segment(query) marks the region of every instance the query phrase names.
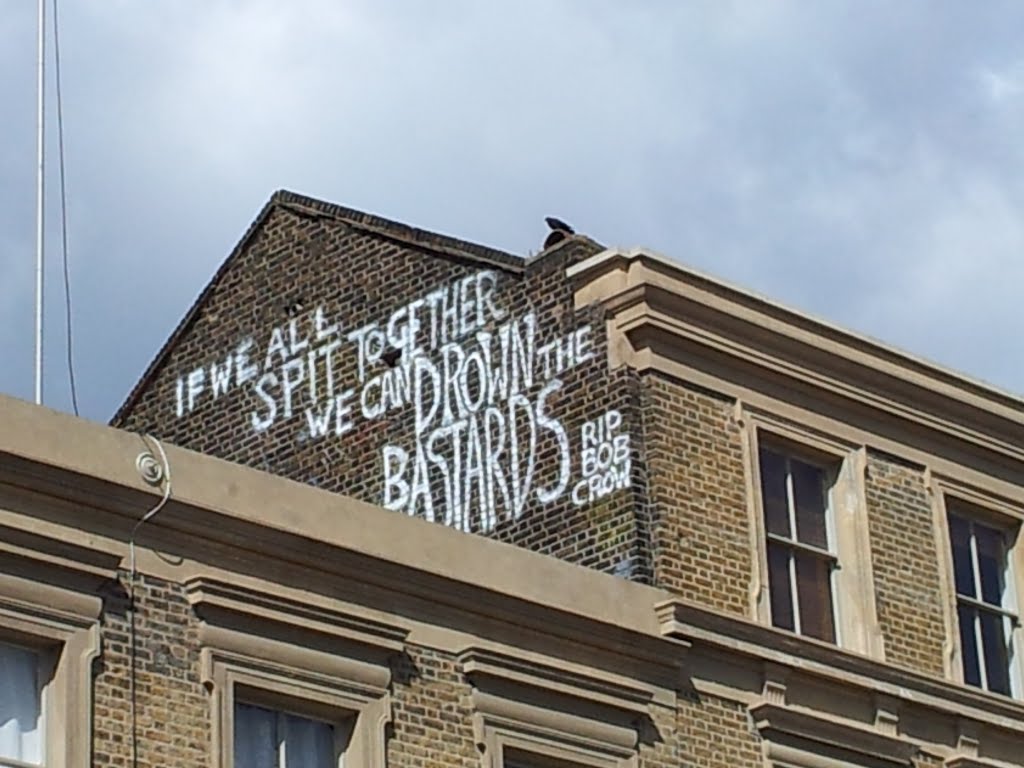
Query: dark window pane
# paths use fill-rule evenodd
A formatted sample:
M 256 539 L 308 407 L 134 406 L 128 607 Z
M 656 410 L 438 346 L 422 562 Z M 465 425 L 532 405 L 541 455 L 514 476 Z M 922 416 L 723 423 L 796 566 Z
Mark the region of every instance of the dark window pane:
M 980 617 L 982 638 L 985 660 L 985 666 L 989 690 L 1008 695 L 1010 695 L 1009 670 L 1006 640 L 1006 620 L 1003 616 L 985 611 L 980 611 Z
M 769 542 L 768 547 L 769 581 L 772 621 L 774 626 L 794 631 L 795 626 L 789 574 L 789 552 L 785 547 Z
M 981 683 L 978 649 L 976 642 L 974 625 L 975 617 L 975 609 L 966 605 L 958 605 L 958 618 L 964 680 L 967 684 L 980 687 Z
M 825 513 L 826 509 L 825 479 L 823 469 L 792 458 L 790 463 L 797 525 L 797 540 L 824 549 L 828 548 Z
M 759 454 L 762 495 L 766 528 L 770 533 L 790 537 L 790 530 L 786 483 L 786 465 L 783 456 L 761 447 Z
M 830 575 L 831 569 L 830 561 L 807 553 L 796 553 L 797 590 L 799 602 L 802 634 L 830 642 L 835 642 Z
M 1004 558 L 1001 533 L 995 529 L 975 523 L 974 528 L 978 559 L 978 565 L 981 582 L 982 599 L 986 602 L 998 606 L 1002 605 Z
M 968 521 L 950 514 L 949 519 L 949 529 L 954 566 L 956 589 L 958 594 L 972 597 L 976 596 L 970 548 L 970 527 Z

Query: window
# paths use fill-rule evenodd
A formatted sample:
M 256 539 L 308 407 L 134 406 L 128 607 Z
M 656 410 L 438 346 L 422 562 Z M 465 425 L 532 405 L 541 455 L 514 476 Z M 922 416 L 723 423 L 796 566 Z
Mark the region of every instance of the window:
M 345 748 L 347 740 L 342 738 L 346 734 L 332 723 L 236 701 L 234 713 L 234 760 L 236 768 L 330 768 L 338 765 L 338 761 Z
M 43 688 L 45 681 L 41 655 L 33 650 L 12 645 L 0 643 L 0 766 L 12 765 L 11 761 L 33 765 L 42 765 L 44 758 Z
M 1008 555 L 1011 541 L 1009 531 L 965 514 L 959 506 L 948 511 L 948 522 L 953 565 L 963 680 L 967 684 L 998 693 L 1012 695 L 1016 693 L 1017 681 L 1013 672 L 1015 661 L 1013 633 L 1019 622 Z
M 813 425 L 802 424 L 744 405 L 740 412 L 743 451 L 746 458 L 751 545 L 756 555 L 752 560 L 750 599 L 751 616 L 760 622 L 874 658 L 884 659 L 884 643 L 877 617 L 865 487 L 868 458 L 866 447 L 837 438 Z
M 353 691 L 352 680 L 312 670 L 212 651 L 204 651 L 212 677 L 214 724 L 213 728 L 215 768 L 337 768 L 344 763 L 372 767 L 384 765 L 384 724 L 390 720 L 389 701 L 382 692 L 368 698 L 366 690 Z
M 775 626 L 830 642 L 837 642 L 832 580 L 838 561 L 834 547 L 829 496 L 831 472 L 825 467 L 774 447 L 761 445 L 758 452 L 763 518 L 766 542 L 771 622 Z

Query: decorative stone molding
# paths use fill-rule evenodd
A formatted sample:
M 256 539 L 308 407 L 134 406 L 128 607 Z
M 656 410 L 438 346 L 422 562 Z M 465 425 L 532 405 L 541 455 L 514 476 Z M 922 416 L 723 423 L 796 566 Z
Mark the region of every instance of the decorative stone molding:
M 894 736 L 898 735 L 900 712 L 902 705 L 898 698 L 882 694 L 875 694 L 874 698 L 875 708 L 875 727 L 879 732 Z
M 1011 764 L 999 761 L 965 755 L 956 755 L 945 760 L 943 764 L 946 768 L 1014 768 Z
M 408 629 L 376 620 L 353 608 L 344 611 L 311 604 L 277 594 L 272 594 L 241 584 L 203 577 L 189 579 L 185 584 L 186 596 L 199 617 L 210 626 L 236 627 L 243 630 L 260 630 L 258 634 L 268 636 L 277 631 L 311 633 L 333 641 L 357 646 L 374 654 L 386 656 L 402 652 Z
M 754 724 L 765 740 L 764 749 L 769 758 L 800 765 L 829 766 L 827 751 L 839 752 L 899 765 L 907 764 L 918 749 L 915 745 L 898 736 L 898 700 L 882 695 L 874 695 L 875 713 L 874 729 L 867 725 L 844 720 L 832 715 L 793 705 L 788 694 L 789 681 L 794 672 L 793 667 L 766 661 L 763 666 L 764 679 L 761 698 L 748 707 Z
M 1018 469 L 1024 461 L 1024 403 L 1021 399 L 751 294 L 644 249 L 617 250 L 609 249 L 566 270 L 574 285 L 576 308 L 600 304 L 608 310 L 610 365 L 627 365 L 639 371 L 654 370 L 776 410 L 780 404 L 811 400 L 855 413 L 871 412 L 873 419 L 866 431 L 885 421 L 887 440 L 877 440 L 885 450 L 912 458 L 923 459 L 922 451 L 902 442 L 909 429 L 929 435 L 929 443 L 950 456 L 962 455 L 964 444 L 1000 463 Z
M 277 595 L 270 595 L 239 584 L 198 577 L 186 583 L 187 597 L 200 619 L 201 679 L 211 694 L 213 768 L 233 768 L 234 714 L 236 697 L 267 708 L 285 709 L 336 724 L 336 730 L 351 730 L 344 757 L 354 764 L 382 768 L 386 762 L 386 726 L 391 720 L 390 659 L 403 651 L 407 630 L 357 613 L 309 604 Z
M 794 711 L 805 717 L 819 717 L 815 710 L 802 708 L 792 694 L 798 677 L 800 689 L 810 685 L 820 694 L 833 690 L 837 697 L 855 697 L 860 715 L 852 721 L 821 712 L 820 717 L 850 729 L 851 738 L 867 734 L 900 741 L 905 713 L 908 723 L 929 719 L 957 722 L 956 757 L 976 758 L 983 733 L 992 735 L 992 745 L 1024 739 L 1024 705 L 1017 701 L 842 650 L 821 642 L 686 603 L 674 597 L 655 606 L 664 635 L 688 639 L 703 651 L 711 649 L 764 666 L 760 693 L 746 694 L 750 710 L 769 705 L 777 709 L 764 709 L 765 723 L 782 723 L 780 715 L 792 719 Z M 818 762 L 822 766 L 842 766 L 842 762 Z M 782 750 L 790 748 L 773 744 L 771 750 Z M 866 709 L 874 716 L 861 721 Z M 999 765 L 990 761 L 979 765 Z
M 3 526 L 0 530 L 0 642 L 6 639 L 38 649 L 53 659 L 53 671 L 45 687 L 47 768 L 87 768 L 91 765 L 93 662 L 101 653 L 100 616 L 103 604 L 98 592 L 102 585 L 115 579 L 119 556 L 18 529 Z
M 871 694 L 881 693 L 900 702 L 913 702 L 917 706 L 974 721 L 982 721 L 1024 737 L 1024 705 L 1016 701 L 837 648 L 833 645 L 690 604 L 679 598 L 672 598 L 655 605 L 663 635 L 687 640 L 748 658 L 790 667 L 827 685 L 833 684 Z
M 654 694 L 652 690 L 629 679 L 602 671 L 547 659 L 519 651 L 513 654 L 480 647 L 469 647 L 457 657 L 462 670 L 472 685 L 473 723 L 475 738 L 480 749 L 483 768 L 502 768 L 507 758 L 521 754 L 560 760 L 600 768 L 624 768 L 637 765 L 637 749 Z
M 764 681 L 762 689 L 762 695 L 765 702 L 780 705 L 786 705 L 788 679 L 792 671 L 790 667 L 769 662 L 764 664 Z
M 808 754 L 798 765 L 824 765 L 813 759 L 813 755 L 831 750 L 893 765 L 910 765 L 913 757 L 918 751 L 917 745 L 895 736 L 843 721 L 820 713 L 768 702 L 763 702 L 750 708 L 750 714 L 757 729 L 768 744 L 766 748 L 769 759 L 778 759 L 780 751 L 789 754 L 797 750 Z

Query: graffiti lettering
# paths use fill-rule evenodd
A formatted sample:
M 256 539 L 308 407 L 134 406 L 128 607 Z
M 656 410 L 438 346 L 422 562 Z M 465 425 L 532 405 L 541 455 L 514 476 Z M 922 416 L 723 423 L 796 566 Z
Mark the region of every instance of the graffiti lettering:
M 598 419 L 586 422 L 580 430 L 581 444 L 581 480 L 573 487 L 572 498 L 575 505 L 582 505 L 605 497 L 617 490 L 629 488 L 631 474 L 630 441 L 628 433 L 616 432 L 623 425 L 620 411 L 611 410 Z
M 540 323 L 532 311 L 516 317 L 499 301 L 497 272 L 484 270 L 422 294 L 381 318 L 348 331 L 321 306 L 270 330 L 260 345 L 252 335 L 243 339 L 230 353 L 177 378 L 174 405 L 179 418 L 244 386 L 252 393 L 254 406 L 247 416 L 252 430 L 261 433 L 283 422 L 297 420 L 298 440 L 341 439 L 359 424 L 406 414 L 412 424 L 408 436 L 380 447 L 383 506 L 467 530 L 491 531 L 498 523 L 519 518 L 530 503 L 548 505 L 567 495 L 581 505 L 629 485 L 629 435 L 618 432 L 623 418 L 616 410 L 583 425 L 575 463 L 569 433 L 559 415 L 566 379 L 575 368 L 595 358 L 591 325 L 584 325 L 555 338 L 542 339 Z M 343 374 L 340 363 L 353 360 L 354 373 Z M 574 462 L 582 479 L 573 483 Z

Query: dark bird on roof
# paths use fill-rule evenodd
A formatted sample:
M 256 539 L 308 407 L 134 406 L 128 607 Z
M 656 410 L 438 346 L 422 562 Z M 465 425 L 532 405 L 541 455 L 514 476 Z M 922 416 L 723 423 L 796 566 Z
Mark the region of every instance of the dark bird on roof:
M 546 217 L 545 220 L 550 229 L 557 232 L 562 232 L 569 235 L 574 234 L 575 230 L 571 226 L 557 218 L 553 217 Z

